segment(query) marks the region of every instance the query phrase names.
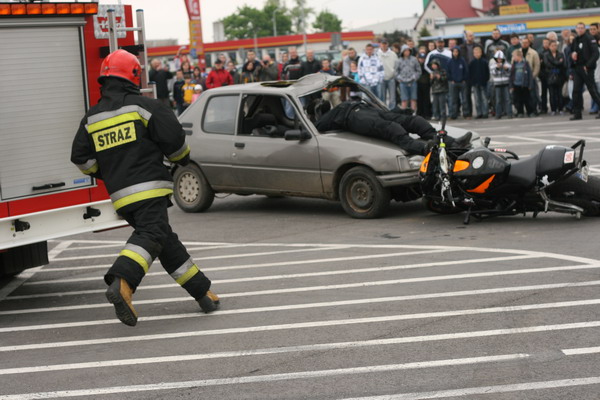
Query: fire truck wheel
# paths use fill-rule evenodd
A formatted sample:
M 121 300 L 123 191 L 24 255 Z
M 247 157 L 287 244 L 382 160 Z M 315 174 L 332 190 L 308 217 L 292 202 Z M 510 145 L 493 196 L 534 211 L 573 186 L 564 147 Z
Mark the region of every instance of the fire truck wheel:
M 201 212 L 207 210 L 213 203 L 215 195 L 213 190 L 198 166 L 190 163 L 177 169 L 174 174 L 174 199 L 178 206 L 185 212 Z

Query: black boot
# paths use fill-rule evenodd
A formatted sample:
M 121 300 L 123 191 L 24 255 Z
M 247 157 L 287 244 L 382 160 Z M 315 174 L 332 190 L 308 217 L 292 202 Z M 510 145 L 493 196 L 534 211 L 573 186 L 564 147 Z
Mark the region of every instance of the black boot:
M 201 298 L 198 302 L 201 308 L 205 313 L 209 313 L 217 310 L 220 304 L 220 300 L 218 296 L 209 290 L 208 290 L 205 296 Z
M 580 114 L 575 114 L 569 119 L 572 121 L 578 120 L 582 120 L 582 115 Z

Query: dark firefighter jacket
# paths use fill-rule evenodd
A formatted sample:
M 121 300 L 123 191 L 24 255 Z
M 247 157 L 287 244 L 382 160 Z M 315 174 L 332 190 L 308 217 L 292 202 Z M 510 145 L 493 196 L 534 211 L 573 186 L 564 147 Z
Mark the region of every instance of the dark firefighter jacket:
M 171 195 L 173 190 L 172 176 L 163 163 L 164 155 L 172 162 L 184 164 L 188 162 L 190 149 L 185 142 L 185 134 L 180 124 L 171 110 L 158 101 L 141 96 L 138 88 L 130 82 L 116 78 L 106 78 L 102 87 L 102 97 L 99 103 L 90 109 L 82 121 L 73 142 L 71 160 L 84 173 L 104 180 L 114 206 L 116 210 L 133 203 L 147 199 Z

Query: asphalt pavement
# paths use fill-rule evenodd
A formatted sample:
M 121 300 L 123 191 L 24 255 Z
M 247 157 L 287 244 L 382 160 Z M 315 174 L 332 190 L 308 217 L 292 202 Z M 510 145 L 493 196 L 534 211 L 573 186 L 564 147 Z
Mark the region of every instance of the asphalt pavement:
M 222 196 L 203 214 L 186 214 L 174 206 L 170 211 L 171 223 L 203 271 L 213 280 L 213 290 L 222 297 L 222 310 L 210 315 L 200 313 L 198 305 L 155 263 L 133 298 L 141 320 L 134 329 L 120 324 L 105 299 L 102 276 L 129 235 L 130 228 L 51 241 L 51 263 L 0 286 L 0 399 L 69 398 L 118 399 L 506 399 L 600 399 L 600 257 L 597 246 L 600 219 L 551 214 L 505 217 L 463 224 L 462 215 L 435 215 L 425 210 L 419 201 L 393 204 L 386 218 L 375 220 L 349 219 L 338 203 L 313 199 Z M 600 174 L 600 130 L 598 121 L 585 114 L 583 121 L 572 122 L 565 116 L 448 122 L 492 138 L 492 146 L 509 148 L 521 155 L 533 154 L 547 144 L 570 145 L 583 138 L 587 143 L 585 154 L 593 174 Z

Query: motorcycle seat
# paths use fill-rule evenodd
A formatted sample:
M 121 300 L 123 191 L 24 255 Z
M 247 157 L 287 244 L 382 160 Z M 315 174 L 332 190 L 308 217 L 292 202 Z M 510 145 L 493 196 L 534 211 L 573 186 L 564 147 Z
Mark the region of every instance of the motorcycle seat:
M 535 184 L 537 176 L 536 169 L 539 157 L 539 153 L 537 155 L 524 159 L 511 162 L 509 172 L 507 179 L 507 183 L 528 189 Z

